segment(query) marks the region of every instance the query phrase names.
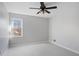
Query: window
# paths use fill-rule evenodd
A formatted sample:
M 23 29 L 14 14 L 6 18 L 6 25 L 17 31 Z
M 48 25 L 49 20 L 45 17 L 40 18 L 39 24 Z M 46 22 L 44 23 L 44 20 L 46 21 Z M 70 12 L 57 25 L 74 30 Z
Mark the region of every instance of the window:
M 22 37 L 23 35 L 23 19 L 22 18 L 12 17 L 10 20 L 9 24 L 9 28 L 10 32 L 9 31 L 10 37 Z

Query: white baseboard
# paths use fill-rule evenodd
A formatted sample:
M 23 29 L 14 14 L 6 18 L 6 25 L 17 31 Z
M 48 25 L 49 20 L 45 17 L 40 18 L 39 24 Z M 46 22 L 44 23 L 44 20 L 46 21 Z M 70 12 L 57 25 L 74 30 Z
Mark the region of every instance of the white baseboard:
M 55 44 L 55 45 L 65 49 L 75 53 L 78 54 L 79 54 L 79 51 L 74 50 L 63 45 L 59 44 L 55 42 L 50 42 L 51 44 Z

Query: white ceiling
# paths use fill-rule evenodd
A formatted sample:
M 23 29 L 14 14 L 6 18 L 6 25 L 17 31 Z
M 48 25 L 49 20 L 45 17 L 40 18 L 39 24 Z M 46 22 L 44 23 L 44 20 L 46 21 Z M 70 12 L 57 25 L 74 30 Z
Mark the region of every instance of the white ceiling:
M 40 10 L 32 9 L 28 9 L 31 7 L 38 7 L 36 8 L 40 7 L 40 3 L 38 2 L 4 2 L 5 5 L 9 13 L 10 12 L 20 14 L 30 15 L 33 16 L 46 17 L 48 18 L 49 17 L 53 14 L 54 10 L 55 10 L 57 9 L 52 10 L 48 10 L 52 13 L 50 14 L 46 14 L 48 13 L 44 14 L 41 13 L 37 15 L 35 14 Z M 57 2 L 45 2 L 45 5 L 48 6 L 52 6 L 57 5 Z

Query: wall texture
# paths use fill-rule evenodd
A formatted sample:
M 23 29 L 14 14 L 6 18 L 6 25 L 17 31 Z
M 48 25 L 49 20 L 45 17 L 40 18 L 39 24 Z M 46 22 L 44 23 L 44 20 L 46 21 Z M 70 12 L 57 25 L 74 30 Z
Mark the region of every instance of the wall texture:
M 10 46 L 15 46 L 19 45 L 19 46 L 23 44 L 29 44 L 27 43 L 37 42 L 48 41 L 48 37 L 49 27 L 49 20 L 46 18 L 36 17 L 24 15 L 22 15 L 10 13 L 10 17 L 18 17 L 23 18 L 23 33 L 24 31 L 23 37 L 14 38 L 10 39 Z
M 71 49 L 79 52 L 79 3 L 77 2 L 71 2 L 73 3 L 69 2 L 65 2 L 67 3 L 59 3 L 57 10 L 55 10 L 53 14 L 51 20 L 50 18 L 50 22 L 49 29 L 50 27 L 49 32 L 49 37 L 50 41 L 54 40 L 55 39 L 57 44 L 59 44 L 63 46 L 63 47 L 67 47 Z

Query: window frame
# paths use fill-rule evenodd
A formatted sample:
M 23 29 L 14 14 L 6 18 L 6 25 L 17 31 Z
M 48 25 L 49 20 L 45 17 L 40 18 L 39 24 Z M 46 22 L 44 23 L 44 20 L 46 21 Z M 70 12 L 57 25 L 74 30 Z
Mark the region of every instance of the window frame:
M 9 29 L 11 30 L 9 30 L 9 34 L 10 38 L 19 37 L 23 37 L 23 18 L 19 17 L 11 17 L 10 15 L 9 24 Z M 21 35 L 17 35 L 11 34 L 10 33 L 14 33 L 12 32 L 11 32 L 12 26 L 14 26 L 12 23 L 12 21 L 14 21 L 15 20 L 19 21 L 21 25 L 20 24 L 21 31 Z M 15 28 L 16 27 L 14 27 L 14 28 Z

